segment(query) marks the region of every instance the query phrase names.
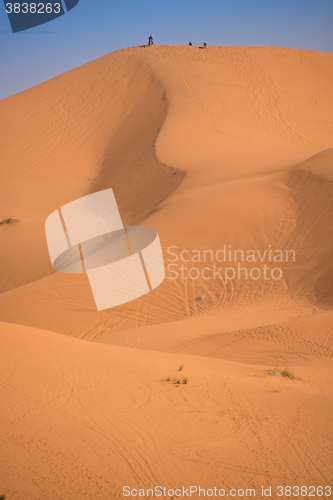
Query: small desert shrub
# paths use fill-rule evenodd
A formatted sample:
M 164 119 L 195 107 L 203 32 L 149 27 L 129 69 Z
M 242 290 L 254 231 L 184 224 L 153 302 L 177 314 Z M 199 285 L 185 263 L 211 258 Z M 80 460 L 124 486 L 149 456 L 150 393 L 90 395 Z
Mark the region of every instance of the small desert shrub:
M 8 218 L 1 221 L 0 220 L 0 224 L 6 225 L 9 224 L 19 221 L 17 220 L 19 219 L 15 218 L 8 217 Z M 2 500 L 1 497 L 0 495 L 0 500 Z
M 292 380 L 302 380 L 292 371 L 287 369 L 283 369 L 281 372 L 281 376 L 288 378 Z
M 276 366 L 274 369 L 270 369 L 268 370 L 268 374 L 272 376 L 278 376 L 280 375 L 280 371 Z
M 281 370 L 277 367 L 273 368 L 275 369 L 270 369 L 268 370 L 268 374 L 274 376 L 281 376 L 287 378 L 291 380 L 301 380 L 294 372 L 290 370 L 285 368 L 286 369 Z
M 180 384 L 188 384 L 188 378 L 186 377 L 181 378 L 183 379 L 177 378 L 172 378 L 172 382 L 175 384 L 179 385 Z M 171 381 L 171 377 L 169 377 L 165 380 L 170 381 Z
M 0 495 L 0 500 L 6 500 L 6 496 L 4 495 Z
M 179 370 L 180 371 L 183 369 L 184 365 L 180 365 Z

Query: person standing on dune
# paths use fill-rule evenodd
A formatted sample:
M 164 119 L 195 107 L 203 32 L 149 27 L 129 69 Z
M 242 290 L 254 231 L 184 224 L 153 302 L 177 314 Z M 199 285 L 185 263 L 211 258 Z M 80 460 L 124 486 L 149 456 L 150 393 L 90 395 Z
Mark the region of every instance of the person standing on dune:
M 148 41 L 148 45 L 153 45 L 154 43 L 153 44 L 153 39 L 152 35 L 150 35 Z

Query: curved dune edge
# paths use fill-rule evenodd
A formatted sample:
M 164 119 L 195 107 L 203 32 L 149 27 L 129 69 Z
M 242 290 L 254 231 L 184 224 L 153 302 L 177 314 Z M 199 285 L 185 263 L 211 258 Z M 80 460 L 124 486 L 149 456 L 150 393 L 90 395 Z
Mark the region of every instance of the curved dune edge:
M 286 277 L 290 290 L 291 295 L 303 295 L 313 306 L 326 310 L 331 310 L 333 306 L 333 265 L 331 257 L 333 252 L 333 242 L 330 230 L 333 224 L 333 147 L 312 157 L 289 171 L 287 181 L 292 197 L 297 205 L 297 213 L 296 226 L 287 244 L 290 248 L 294 248 L 298 256 L 298 270 L 290 268 Z
M 5 321 L 24 324 L 83 338 L 94 339 L 112 332 L 213 314 L 233 315 L 233 311 L 242 310 L 246 321 L 252 321 L 252 304 L 276 304 L 270 318 L 276 318 L 274 310 L 280 310 L 280 318 L 289 310 L 297 311 L 304 300 L 315 308 L 327 308 L 322 289 L 318 260 L 312 258 L 313 273 L 308 277 L 308 248 L 295 267 L 283 269 L 288 279 L 280 283 L 228 283 L 180 280 L 176 283 L 167 279 L 158 289 L 139 300 L 101 313 L 96 312 L 91 292 L 85 276 L 67 276 L 52 272 L 45 242 L 44 219 L 57 207 L 84 194 L 112 186 L 124 221 L 153 226 L 159 233 L 166 260 L 169 246 L 177 246 L 178 251 L 210 248 L 214 253 L 225 244 L 235 248 L 251 248 L 263 252 L 270 244 L 282 249 L 294 247 L 303 252 L 305 226 L 297 232 L 298 204 L 284 175 L 298 162 L 309 158 L 316 150 L 330 145 L 328 102 L 332 99 L 331 91 L 330 54 L 274 48 L 211 47 L 205 53 L 188 47 L 155 47 L 146 50 L 135 48 L 117 51 L 0 103 L 6 127 L 2 146 L 6 183 L 1 185 L 3 206 L 23 220 L 19 226 L 1 228 L 5 245 L 0 246 L 2 290 L 10 290 L 0 296 L 0 318 Z M 241 328 L 241 320 L 237 322 L 223 322 L 228 329 Z M 198 305 L 192 299 L 204 294 L 208 299 Z
M 149 62 L 140 50 L 133 48 L 112 53 L 17 95 L 11 97 L 0 102 L 0 108 L 3 120 L 0 125 L 4 183 L 0 190 L 1 202 L 0 213 L 16 213 L 22 222 L 20 231 L 6 231 L 6 247 L 0 247 L 1 292 L 12 290 L 52 274 L 45 241 L 44 222 L 48 215 L 61 206 L 77 198 L 109 187 L 113 188 L 124 225 L 138 224 L 157 209 L 160 203 L 180 184 L 186 174 L 184 170 L 167 166 L 158 160 L 155 153 L 155 141 L 166 115 L 167 104 L 161 87 L 151 74 Z M 28 257 L 29 265 L 21 257 L 22 247 Z

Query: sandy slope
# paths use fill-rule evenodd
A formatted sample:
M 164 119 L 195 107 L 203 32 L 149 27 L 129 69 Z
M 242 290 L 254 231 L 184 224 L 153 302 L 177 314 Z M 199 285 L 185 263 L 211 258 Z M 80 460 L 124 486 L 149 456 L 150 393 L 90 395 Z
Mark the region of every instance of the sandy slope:
M 125 484 L 137 489 L 160 485 L 172 488 L 195 485 L 205 488 L 257 488 L 287 484 L 329 484 L 332 478 L 331 428 L 327 424 L 331 417 L 332 368 L 327 357 L 320 364 L 320 372 L 316 363 L 297 369 L 303 381 L 294 382 L 270 376 L 260 367 L 184 355 L 153 352 L 96 344 L 29 327 L 1 324 L 2 407 L 0 428 L 2 447 L 7 457 L 1 457 L 1 486 L 11 499 L 31 499 L 122 498 L 121 489 Z M 178 386 L 165 380 L 169 377 L 188 377 L 190 384 Z M 184 363 L 184 368 L 180 373 L 177 368 Z
M 331 380 L 333 281 L 332 251 L 333 183 L 332 103 L 333 59 L 331 54 L 275 48 L 155 47 L 120 50 L 1 102 L 0 145 L 4 180 L 0 185 L 0 220 L 11 215 L 21 219 L 16 225 L 0 226 L 0 317 L 1 389 L 3 396 L 1 428 L 7 454 L 0 457 L 2 485 L 9 498 L 121 498 L 121 487 L 126 483 L 150 487 L 155 481 L 172 486 L 200 481 L 201 485 L 235 487 L 286 484 L 318 484 L 332 480 Z M 56 208 L 76 198 L 112 186 L 124 223 L 149 225 L 158 229 L 168 270 L 166 281 L 149 295 L 112 309 L 97 313 L 86 276 L 55 274 L 50 265 L 44 234 L 44 220 Z M 244 279 L 227 280 L 224 270 L 221 278 L 209 280 L 200 277 L 205 266 L 211 271 L 215 262 L 185 262 L 186 277 L 192 266 L 200 270 L 199 280 L 173 279 L 169 248 L 177 255 L 187 249 L 186 257 L 208 249 L 214 253 L 223 247 L 264 252 L 269 248 L 295 251 L 296 261 L 280 262 L 283 280 Z M 276 364 L 292 368 L 303 378 L 301 383 L 267 376 L 267 368 Z M 178 387 L 164 381 L 167 375 L 177 376 L 177 367 L 184 362 L 190 385 Z M 202 294 L 207 298 L 198 304 L 194 299 Z M 244 262 L 248 272 L 254 264 Z M 95 341 L 88 343 L 68 336 Z

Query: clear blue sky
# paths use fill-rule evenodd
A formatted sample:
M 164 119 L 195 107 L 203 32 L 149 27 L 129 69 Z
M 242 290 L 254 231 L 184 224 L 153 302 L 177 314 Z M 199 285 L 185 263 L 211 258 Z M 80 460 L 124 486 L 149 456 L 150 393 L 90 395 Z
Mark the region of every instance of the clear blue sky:
M 117 49 L 147 43 L 148 35 L 153 34 L 155 44 L 187 44 L 190 39 L 195 44 L 202 44 L 205 40 L 209 45 L 228 46 L 275 46 L 333 52 L 333 0 L 145 0 L 81 0 L 75 8 L 63 16 L 39 27 L 15 34 L 11 32 L 9 23 L 2 0 L 0 0 L 0 62 L 1 68 L 0 95 L 1 99 L 26 89 L 71 69 Z

